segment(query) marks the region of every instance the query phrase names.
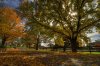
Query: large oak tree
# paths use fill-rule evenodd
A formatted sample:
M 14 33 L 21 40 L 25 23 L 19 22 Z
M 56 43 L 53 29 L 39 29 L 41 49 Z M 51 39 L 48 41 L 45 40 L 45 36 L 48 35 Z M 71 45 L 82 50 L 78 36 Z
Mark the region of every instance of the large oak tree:
M 96 0 L 38 0 L 34 2 L 29 4 L 28 2 L 24 4 L 27 4 L 23 6 L 21 6 L 22 12 L 20 13 L 22 13 L 26 16 L 27 16 L 28 19 L 34 23 L 38 24 L 45 27 L 46 28 L 52 30 L 52 31 L 62 35 L 64 37 L 68 39 L 69 41 L 70 39 L 71 47 L 73 52 L 77 52 L 78 45 L 79 41 L 78 42 L 79 38 L 84 39 L 88 38 L 86 36 L 86 32 L 93 27 L 99 22 L 100 22 L 100 17 L 99 19 L 100 15 L 100 10 L 98 10 L 99 6 L 98 4 L 99 0 L 95 1 Z

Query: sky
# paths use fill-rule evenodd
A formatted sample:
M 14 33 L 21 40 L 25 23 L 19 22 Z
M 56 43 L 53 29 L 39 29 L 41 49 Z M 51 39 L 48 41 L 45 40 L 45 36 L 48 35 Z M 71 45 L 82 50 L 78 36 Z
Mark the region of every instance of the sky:
M 100 34 L 97 32 L 93 32 L 95 33 L 89 33 L 88 36 L 89 38 L 90 36 L 91 42 L 95 42 L 95 40 L 100 40 Z
M 95 27 L 94 26 L 93 31 L 92 33 L 88 33 L 87 36 L 90 37 L 91 41 L 92 42 L 96 42 L 94 41 L 99 39 L 100 41 L 100 34 L 97 32 Z
M 0 4 L 5 4 L 3 5 L 9 6 L 15 8 L 17 8 L 22 0 L 4 0 L 2 1 L 0 0 Z
M 2 1 L 0 0 L 0 4 L 6 4 L 4 5 L 9 6 L 15 8 L 19 7 L 19 4 L 23 1 L 28 1 L 26 0 L 4 0 Z M 30 1 L 35 1 L 33 0 L 27 0 Z

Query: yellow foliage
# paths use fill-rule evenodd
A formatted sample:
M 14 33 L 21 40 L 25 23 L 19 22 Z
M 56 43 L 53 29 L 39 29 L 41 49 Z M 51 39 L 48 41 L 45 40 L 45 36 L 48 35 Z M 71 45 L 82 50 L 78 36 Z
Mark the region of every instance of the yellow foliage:
M 64 45 L 64 42 L 62 37 L 57 37 L 55 40 L 55 44 L 62 46 Z
M 5 35 L 11 37 L 22 37 L 24 28 L 24 26 L 21 22 L 21 19 L 20 18 L 14 9 L 7 7 L 3 7 L 5 8 L 0 8 L 0 36 L 4 37 L 2 36 Z

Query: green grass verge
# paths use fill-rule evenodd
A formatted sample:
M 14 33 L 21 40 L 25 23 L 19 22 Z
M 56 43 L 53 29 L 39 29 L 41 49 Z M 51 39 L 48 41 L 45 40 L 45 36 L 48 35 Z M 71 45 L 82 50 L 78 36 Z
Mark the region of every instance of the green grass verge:
M 79 52 L 77 53 L 86 54 L 100 54 L 100 52 Z

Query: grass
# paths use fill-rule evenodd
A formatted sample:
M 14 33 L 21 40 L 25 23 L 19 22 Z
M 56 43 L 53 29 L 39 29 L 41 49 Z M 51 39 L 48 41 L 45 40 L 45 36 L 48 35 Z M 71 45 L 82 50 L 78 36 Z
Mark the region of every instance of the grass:
M 100 55 L 100 52 L 79 52 L 77 53 L 86 54 L 95 54 Z
M 25 49 L 20 49 L 20 48 L 18 49 L 22 51 L 26 51 L 29 52 L 27 51 L 31 52 L 35 52 L 46 53 L 53 53 L 51 54 L 56 53 L 60 53 L 58 54 L 63 53 L 71 54 L 73 52 L 69 51 L 64 52 L 60 50 L 61 51 L 51 51 L 51 49 L 41 49 L 37 50 L 33 49 L 27 49 L 29 48 Z M 85 51 L 87 52 L 83 51 L 82 52 L 80 51 L 76 53 L 83 54 L 98 54 L 99 56 L 100 52 L 95 52 L 97 51 L 93 52 L 91 52 Z M 14 51 L 14 49 L 12 50 L 13 49 L 9 50 L 7 51 Z M 17 50 L 16 48 L 15 51 Z
M 73 52 L 69 51 L 64 52 L 60 50 L 61 51 L 51 51 L 51 49 L 41 49 L 37 50 L 33 49 L 30 49 L 26 48 L 28 49 L 24 48 L 26 49 L 20 48 L 15 48 L 17 49 L 10 48 L 12 49 L 8 49 L 7 51 L 22 51 L 33 52 L 46 53 L 53 53 L 51 54 L 55 53 L 59 53 L 57 54 L 63 53 L 67 54 L 65 53 L 70 54 Z M 84 51 L 81 52 L 82 51 L 80 51 L 76 53 L 83 54 L 98 54 L 99 56 L 100 52 L 96 52 L 95 50 L 95 52 L 91 52 L 91 53 L 87 51 L 86 52 Z M 20 50 L 18 50 L 18 49 L 19 49 Z

